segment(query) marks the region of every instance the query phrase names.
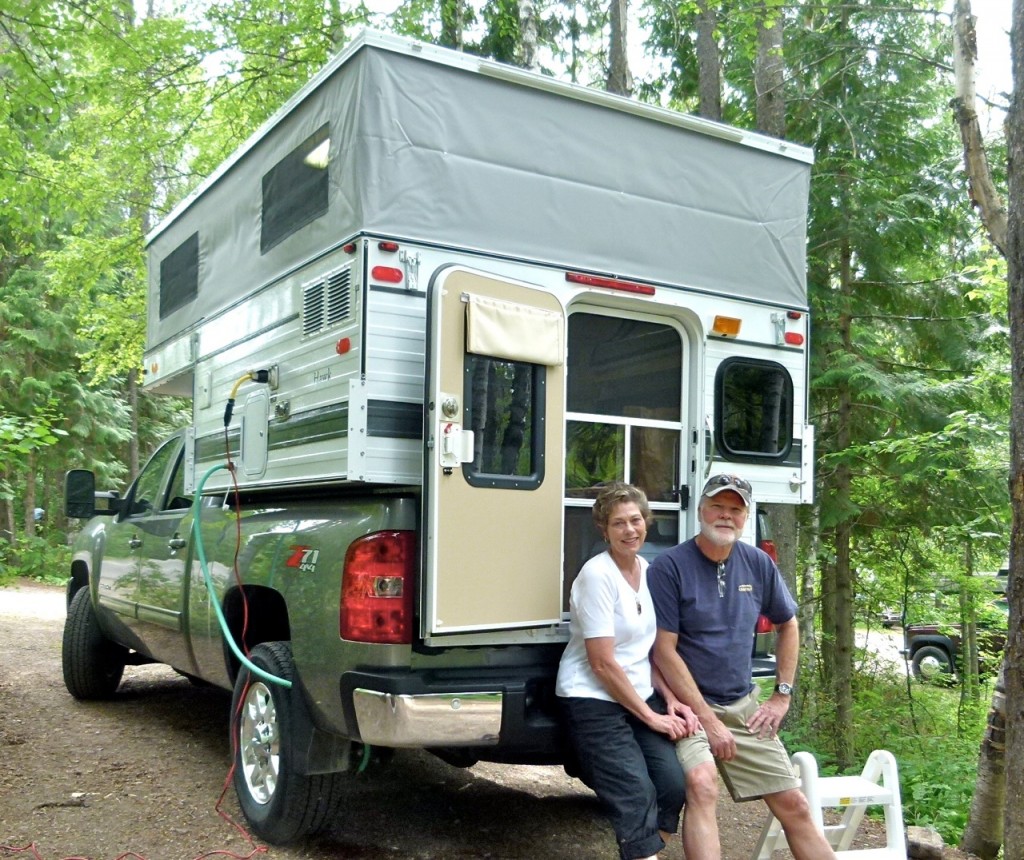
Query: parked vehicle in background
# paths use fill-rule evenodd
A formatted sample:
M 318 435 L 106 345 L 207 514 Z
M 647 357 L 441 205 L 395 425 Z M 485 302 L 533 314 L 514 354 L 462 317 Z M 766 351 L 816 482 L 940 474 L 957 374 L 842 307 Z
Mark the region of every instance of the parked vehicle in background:
M 961 650 L 961 625 L 953 623 L 926 622 L 909 624 L 905 626 L 903 655 L 910 661 L 913 676 L 924 682 L 939 682 L 955 680 L 963 669 Z M 1002 595 L 990 601 L 979 615 L 977 623 L 977 633 L 980 663 L 983 671 L 995 669 L 1005 646 L 1008 617 L 1008 603 L 1005 596 L 1005 579 L 997 579 L 993 587 L 996 592 Z M 1005 577 L 1006 571 L 1001 571 L 996 577 Z
M 775 652 L 776 628 L 766 616 L 761 615 L 758 619 L 753 642 L 753 677 L 773 677 L 775 673 Z M 766 510 L 759 508 L 756 512 L 756 545 L 777 562 L 777 551 L 773 536 L 770 518 Z

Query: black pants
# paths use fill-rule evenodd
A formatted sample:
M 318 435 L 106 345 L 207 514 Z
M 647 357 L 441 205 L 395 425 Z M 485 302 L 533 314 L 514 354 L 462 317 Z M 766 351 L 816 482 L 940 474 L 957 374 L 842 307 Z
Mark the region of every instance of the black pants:
M 617 703 L 598 699 L 574 697 L 561 699 L 570 739 L 579 762 L 580 779 L 595 792 L 605 808 L 615 832 L 622 860 L 633 860 L 654 855 L 665 846 L 658 830 L 674 833 L 679 830 L 679 816 L 685 800 L 685 782 L 682 769 L 676 757 L 674 743 L 665 735 L 653 731 Z M 656 693 L 647 703 L 657 712 L 665 713 L 664 704 Z

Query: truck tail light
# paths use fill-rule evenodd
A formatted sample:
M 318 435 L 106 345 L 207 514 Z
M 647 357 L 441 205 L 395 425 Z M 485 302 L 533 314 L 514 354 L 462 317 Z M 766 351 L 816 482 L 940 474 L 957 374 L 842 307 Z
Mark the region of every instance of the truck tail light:
M 353 541 L 346 554 L 342 580 L 339 633 L 344 640 L 389 644 L 409 644 L 412 638 L 414 585 L 416 558 L 415 532 L 411 531 L 389 531 L 370 534 Z
M 774 562 L 778 563 L 777 550 L 776 546 L 773 540 L 769 539 L 764 539 L 759 542 L 758 547 L 768 555 Z
M 772 632 L 774 626 L 770 619 L 764 615 L 759 615 L 757 621 L 755 629 L 756 634 L 764 634 Z

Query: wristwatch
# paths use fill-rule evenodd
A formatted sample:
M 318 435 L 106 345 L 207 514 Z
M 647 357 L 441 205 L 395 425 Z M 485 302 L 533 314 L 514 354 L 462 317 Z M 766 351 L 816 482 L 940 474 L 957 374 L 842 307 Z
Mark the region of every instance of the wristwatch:
M 790 696 L 793 692 L 793 688 L 791 684 L 783 682 L 775 684 L 774 691 L 785 696 Z

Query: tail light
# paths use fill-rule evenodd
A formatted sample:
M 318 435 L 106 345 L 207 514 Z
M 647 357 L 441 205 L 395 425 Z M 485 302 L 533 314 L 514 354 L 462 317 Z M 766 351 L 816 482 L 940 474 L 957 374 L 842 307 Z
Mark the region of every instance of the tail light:
M 773 540 L 767 539 L 760 541 L 758 545 L 760 549 L 766 553 L 777 565 L 778 559 L 776 546 Z
M 758 635 L 772 632 L 774 628 L 773 624 L 767 616 L 763 615 L 759 615 L 756 624 L 755 631 Z
M 414 581 L 416 558 L 415 532 L 410 531 L 376 532 L 360 538 L 351 544 L 346 554 L 342 581 L 340 615 L 340 634 L 343 639 L 362 642 L 392 644 L 409 644 L 412 638 Z

